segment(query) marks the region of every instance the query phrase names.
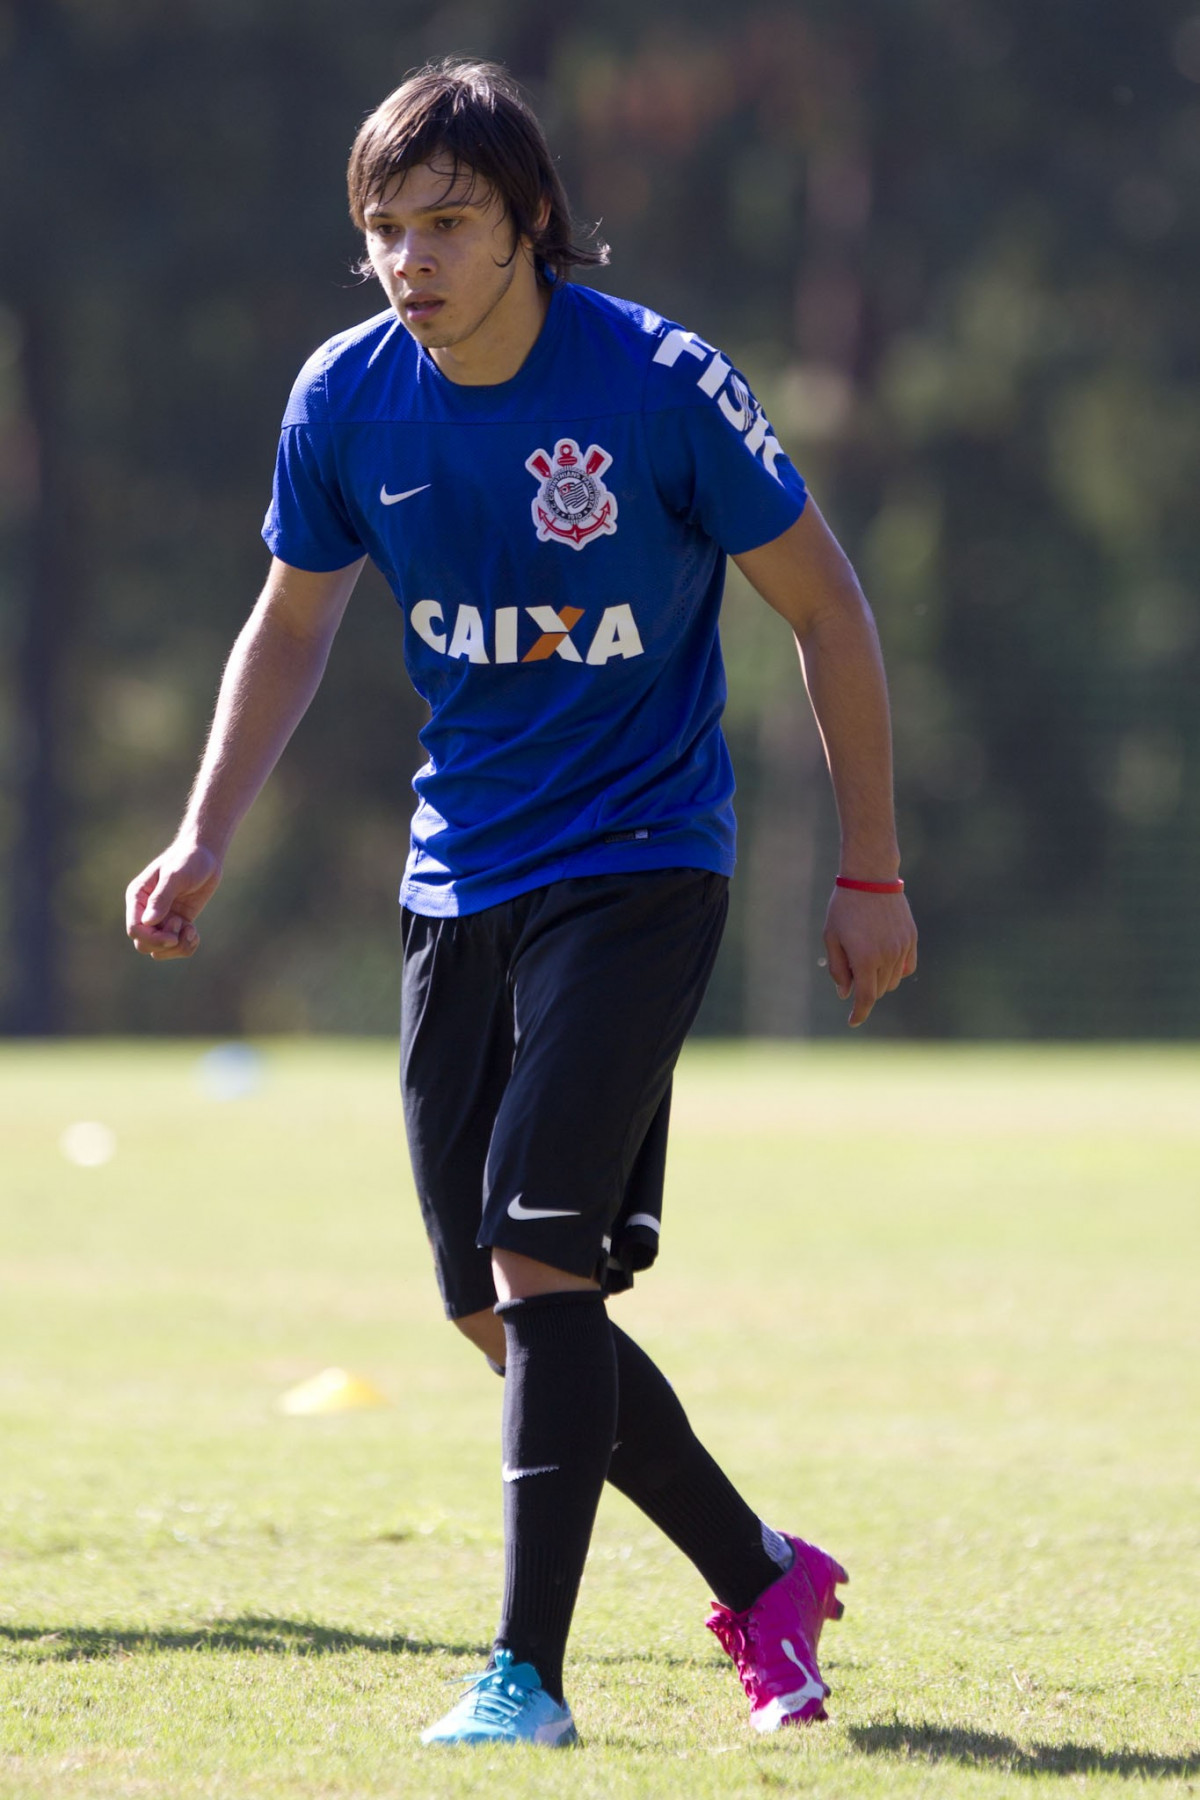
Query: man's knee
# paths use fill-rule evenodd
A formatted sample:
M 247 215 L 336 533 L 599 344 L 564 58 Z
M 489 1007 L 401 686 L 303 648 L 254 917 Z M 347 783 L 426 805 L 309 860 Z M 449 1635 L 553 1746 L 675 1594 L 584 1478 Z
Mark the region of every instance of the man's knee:
M 454 1323 L 463 1335 L 482 1352 L 492 1366 L 499 1372 L 503 1371 L 506 1358 L 506 1346 L 503 1324 L 490 1308 L 455 1319 Z
M 556 1293 L 599 1291 L 599 1285 L 594 1279 L 582 1277 L 516 1252 L 494 1247 L 492 1253 L 492 1274 L 497 1293 L 501 1301 L 539 1297 Z

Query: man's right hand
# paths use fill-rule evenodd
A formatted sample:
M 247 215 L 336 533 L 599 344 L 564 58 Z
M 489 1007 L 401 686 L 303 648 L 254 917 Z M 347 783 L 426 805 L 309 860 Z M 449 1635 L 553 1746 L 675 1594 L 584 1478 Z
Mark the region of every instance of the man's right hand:
M 196 845 L 172 844 L 131 882 L 126 892 L 126 931 L 138 952 L 161 960 L 192 956 L 201 941 L 194 920 L 215 891 L 221 878 L 221 865 L 211 851 Z
M 219 884 L 224 857 L 238 825 L 256 798 L 319 685 L 333 639 L 365 558 L 341 569 L 318 573 L 297 570 L 273 558 L 267 582 L 234 645 L 223 674 L 210 734 L 190 801 L 175 841 L 136 877 L 127 890 L 127 932 L 138 952 L 160 960 L 193 956 L 200 942 L 194 921 Z

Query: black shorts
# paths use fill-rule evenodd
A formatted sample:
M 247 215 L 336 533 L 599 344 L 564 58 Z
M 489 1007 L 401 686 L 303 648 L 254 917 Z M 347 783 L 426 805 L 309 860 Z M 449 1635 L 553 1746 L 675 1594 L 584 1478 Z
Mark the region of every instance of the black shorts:
M 459 1318 L 495 1304 L 490 1249 L 506 1248 L 618 1290 L 653 1260 L 658 1243 L 672 1072 L 707 985 L 725 921 L 729 881 L 705 870 L 676 870 L 573 878 L 528 892 L 480 913 L 437 920 L 403 909 L 402 1096 L 416 1186 L 448 1317 Z

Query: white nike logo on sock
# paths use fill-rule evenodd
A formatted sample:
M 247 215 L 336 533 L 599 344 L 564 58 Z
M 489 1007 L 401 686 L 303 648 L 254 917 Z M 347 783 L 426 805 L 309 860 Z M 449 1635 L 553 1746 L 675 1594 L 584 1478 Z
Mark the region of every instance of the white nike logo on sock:
M 505 1483 L 510 1483 L 525 1477 L 546 1473 L 558 1472 L 560 1465 L 547 1465 L 524 1468 L 514 1468 L 506 1464 L 502 1468 L 502 1478 Z

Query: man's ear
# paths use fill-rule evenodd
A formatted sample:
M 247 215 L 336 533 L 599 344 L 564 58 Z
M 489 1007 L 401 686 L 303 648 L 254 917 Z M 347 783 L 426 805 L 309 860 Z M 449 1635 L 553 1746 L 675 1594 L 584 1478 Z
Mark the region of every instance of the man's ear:
M 548 223 L 551 211 L 551 201 L 549 196 L 543 196 L 533 223 L 533 234 L 540 235 Z M 536 256 L 534 244 L 534 235 L 526 233 L 519 240 L 532 259 Z

